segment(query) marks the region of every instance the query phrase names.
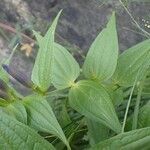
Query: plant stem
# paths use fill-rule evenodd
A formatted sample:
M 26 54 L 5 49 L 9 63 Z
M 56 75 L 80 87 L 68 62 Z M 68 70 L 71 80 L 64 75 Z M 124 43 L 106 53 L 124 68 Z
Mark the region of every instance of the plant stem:
M 143 37 L 147 37 L 145 34 L 132 29 L 130 29 L 126 27 L 122 27 L 122 29 L 130 31 L 136 34 L 142 35 Z
M 131 101 L 131 100 L 133 93 L 135 87 L 139 78 L 141 72 L 145 72 L 142 78 L 141 84 L 140 86 L 141 90 L 140 88 L 138 93 L 136 102 L 134 116 L 135 114 L 134 118 L 135 116 L 134 120 L 135 118 L 134 123 L 134 129 L 137 125 L 138 115 L 139 110 L 139 106 L 142 92 L 144 81 L 147 75 L 150 62 L 150 58 L 149 60 L 150 54 L 150 50 L 147 55 L 146 61 L 141 65 L 141 69 L 140 67 L 135 78 L 135 80 L 132 88 L 131 91 L 127 105 L 125 114 L 122 128 L 122 132 L 123 134 L 126 122 L 129 109 Z
M 9 64 L 11 59 L 12 59 L 13 56 L 15 52 L 16 51 L 19 44 L 18 42 L 14 47 L 8 59 L 6 59 L 4 63 L 7 64 Z
M 138 92 L 135 106 L 134 111 L 133 117 L 132 130 L 136 129 L 137 128 L 138 120 L 139 108 L 142 94 L 143 86 L 145 85 L 143 85 L 147 75 L 148 70 L 147 72 L 146 70 L 146 73 L 144 75 L 140 85 L 138 89 Z M 144 66 L 143 67 L 144 69 Z
M 17 30 L 14 28 L 6 24 L 0 22 L 0 28 L 2 28 L 11 32 L 16 33 L 17 33 Z M 19 34 L 27 40 L 34 43 L 35 41 L 31 38 L 23 33 L 21 33 Z
M 121 133 L 123 133 L 125 128 L 127 117 L 130 105 L 132 96 L 133 94 L 133 92 L 137 82 L 137 75 L 136 78 L 134 82 L 133 86 L 131 90 L 129 98 L 126 109 L 123 122 L 122 129 Z

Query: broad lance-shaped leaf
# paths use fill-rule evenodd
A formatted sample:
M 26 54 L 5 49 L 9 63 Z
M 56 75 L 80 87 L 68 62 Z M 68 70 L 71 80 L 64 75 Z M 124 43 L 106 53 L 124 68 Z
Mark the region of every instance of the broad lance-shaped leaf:
M 74 83 L 75 79 L 79 76 L 80 70 L 78 63 L 76 61 L 70 53 L 62 46 L 56 43 L 55 44 L 54 49 L 54 53 L 53 70 L 53 75 L 52 82 L 54 86 L 58 89 L 61 89 L 69 87 Z
M 132 86 L 134 82 L 137 75 L 138 73 L 138 77 L 141 77 L 141 79 L 144 72 L 145 71 L 140 71 L 143 67 L 148 59 L 149 61 L 150 59 L 150 40 L 148 39 L 130 48 L 120 55 L 118 59 L 118 64 L 115 72 L 113 77 L 114 83 L 119 84 L 121 86 Z M 148 61 L 149 64 L 147 64 L 149 67 L 150 63 Z
M 69 147 L 68 141 L 67 140 L 56 118 L 52 110 L 52 109 L 48 103 L 43 97 L 36 95 L 32 95 L 27 97 L 23 100 L 23 102 L 25 107 L 28 115 L 28 125 L 39 131 L 40 131 L 52 134 L 58 137 Z
M 86 78 L 94 79 L 98 79 L 101 81 L 103 81 L 109 79 L 113 74 L 116 68 L 118 55 L 118 41 L 116 27 L 115 15 L 113 12 L 113 14 L 111 17 L 109 22 L 108 23 L 106 28 L 102 30 L 102 31 L 96 38 L 94 42 L 93 42 L 87 55 L 83 66 L 83 72 Z
M 88 130 L 88 137 L 90 141 L 90 145 L 93 146 L 96 144 L 97 144 L 102 141 L 103 141 L 108 138 L 109 132 L 110 129 L 109 129 L 105 126 L 102 124 L 98 122 L 92 121 L 94 120 L 86 119 Z
M 140 109 L 138 117 L 138 128 L 150 127 L 150 101 Z
M 39 44 L 39 50 L 36 58 L 34 68 L 33 66 L 32 74 L 31 78 L 34 84 L 38 86 L 42 91 L 46 91 L 49 87 L 52 81 L 52 65 L 53 61 L 54 41 L 54 36 L 55 30 L 57 23 L 59 17 L 61 13 L 61 11 L 60 11 L 53 22 L 51 26 L 48 30 L 41 42 Z
M 106 91 L 102 86 L 96 83 L 97 82 L 82 80 L 84 81 L 80 81 L 73 86 L 70 90 L 69 93 L 69 100 L 71 107 L 73 107 L 75 110 L 84 115 L 88 118 L 97 122 L 99 122 L 103 124 L 113 130 L 117 133 L 120 133 L 121 129 L 121 125 L 120 124 L 117 116 L 113 105 L 108 93 Z
M 123 92 L 122 88 L 119 88 L 115 89 L 112 87 L 106 87 L 108 86 L 105 87 L 111 98 L 112 102 L 113 102 L 114 106 L 119 106 L 123 101 Z
M 109 139 L 104 141 L 105 142 L 101 142 L 89 150 L 149 150 L 150 148 L 150 127 L 146 127 L 148 128 L 144 128 L 136 130 L 135 130 L 128 132 L 120 134 Z
M 52 78 L 52 82 L 54 86 L 58 89 L 63 89 L 71 86 L 79 75 L 80 71 L 80 69 L 79 65 L 73 57 L 64 47 L 59 44 L 55 42 L 54 45 L 53 57 L 54 56 L 52 67 L 52 73 L 51 71 Z M 42 45 L 42 41 L 45 39 L 40 34 L 34 31 L 34 33 L 36 36 L 37 40 L 40 46 L 40 42 Z
M 15 119 L 9 116 L 3 112 L 1 112 L 0 119 L 0 149 L 3 150 L 34 150 L 55 150 L 55 148 L 50 143 L 45 140 L 33 130 L 27 126 L 20 122 L 19 122 Z
M 25 124 L 27 124 L 27 115 L 26 110 L 23 104 L 21 103 L 23 102 L 18 101 L 14 101 L 16 102 L 13 102 L 9 104 L 5 107 L 3 107 L 4 112 L 10 115 L 11 116 L 15 117 L 17 120 Z

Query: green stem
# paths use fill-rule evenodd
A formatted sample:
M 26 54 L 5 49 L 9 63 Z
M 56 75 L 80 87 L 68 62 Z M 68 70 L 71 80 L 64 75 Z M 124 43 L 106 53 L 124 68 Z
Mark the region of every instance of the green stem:
M 135 87 L 137 82 L 137 75 L 132 88 L 131 91 L 127 105 L 125 113 L 123 122 L 122 129 L 121 133 L 123 133 L 125 128 L 127 117 L 130 105 L 133 93 Z
M 19 44 L 16 44 L 13 49 L 9 57 L 7 58 L 9 59 L 4 60 L 3 64 L 4 63 L 5 64 L 9 64 L 11 59 L 12 59 L 13 56 L 15 52 L 16 51 Z
M 143 86 L 141 85 L 138 90 L 138 93 L 135 106 L 134 111 L 133 117 L 132 130 L 133 130 L 137 128 L 138 117 L 139 111 L 139 107 L 141 99 L 142 92 Z
M 135 106 L 134 111 L 133 117 L 132 130 L 136 129 L 137 128 L 138 120 L 139 109 L 141 98 L 143 87 L 145 85 L 143 85 L 147 75 L 148 71 L 146 71 L 144 75 L 140 85 L 138 89 L 138 92 Z

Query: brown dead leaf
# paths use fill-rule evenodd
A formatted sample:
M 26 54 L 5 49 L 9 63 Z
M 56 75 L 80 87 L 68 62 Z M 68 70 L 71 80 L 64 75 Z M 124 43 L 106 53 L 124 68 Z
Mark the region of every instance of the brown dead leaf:
M 33 49 L 34 43 L 29 43 L 31 44 L 25 43 L 24 45 L 23 43 L 20 49 L 21 51 L 25 51 L 25 54 L 28 58 L 30 56 Z

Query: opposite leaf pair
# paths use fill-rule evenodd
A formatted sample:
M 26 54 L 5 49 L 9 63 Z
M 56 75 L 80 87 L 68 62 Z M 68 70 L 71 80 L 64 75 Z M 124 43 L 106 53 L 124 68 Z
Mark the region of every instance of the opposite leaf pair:
M 58 19 L 61 13 L 61 11 L 60 11 L 51 26 L 43 38 L 41 35 L 34 31 L 34 33 L 37 39 L 39 46 L 39 50 L 35 63 L 32 73 L 32 81 L 44 91 L 46 91 L 52 83 L 55 87 L 59 89 L 62 88 L 66 88 L 70 86 L 76 79 L 79 75 L 80 71 L 79 65 L 78 64 L 72 56 L 65 48 L 58 44 L 54 41 L 54 34 Z M 118 55 L 118 41 L 116 29 L 115 15 L 114 12 L 106 28 L 100 33 L 91 46 L 84 63 L 83 68 L 83 73 L 86 78 L 91 79 L 97 79 L 100 81 L 105 81 L 109 79 L 113 74 L 116 68 Z
M 70 92 L 71 93 L 76 90 L 75 95 L 69 94 L 70 103 L 72 107 L 82 114 L 88 117 L 97 121 L 98 120 L 118 133 L 121 131 L 121 126 L 118 120 L 110 98 L 106 91 L 100 86 L 93 82 L 84 81 L 82 82 L 86 84 L 81 93 L 77 89 L 83 88 L 79 86 L 82 81 L 76 84 L 74 82 L 79 75 L 80 69 L 78 64 L 65 48 L 54 42 L 54 34 L 56 23 L 61 12 L 59 13 L 44 37 L 35 32 L 35 35 L 38 41 L 39 45 L 39 50 L 33 70 L 32 75 L 32 80 L 41 90 L 46 91 L 49 87 L 51 82 L 58 89 L 62 88 L 66 88 L 75 86 L 75 88 L 72 88 Z M 117 64 L 118 50 L 118 42 L 117 37 L 115 17 L 114 12 L 106 28 L 101 32 L 93 43 L 87 55 L 85 62 L 83 66 L 83 72 L 86 78 L 91 79 L 96 79 L 102 82 L 108 80 L 113 74 L 115 70 Z M 79 101 L 77 107 L 75 107 L 77 101 Z M 85 108 L 81 108 L 85 106 Z M 97 115 L 97 117 L 94 116 Z
M 31 78 L 34 84 L 38 86 L 42 91 L 46 92 L 52 83 L 56 88 L 61 89 L 66 88 L 71 86 L 71 85 L 74 81 L 79 75 L 80 71 L 79 65 L 78 64 L 72 56 L 65 48 L 54 41 L 54 36 L 55 30 L 57 23 L 59 17 L 61 13 L 61 11 L 60 11 L 49 29 L 43 38 L 41 35 L 34 31 L 34 33 L 37 39 L 39 45 L 39 49 L 37 57 L 35 63 L 32 73 L 32 77 Z

